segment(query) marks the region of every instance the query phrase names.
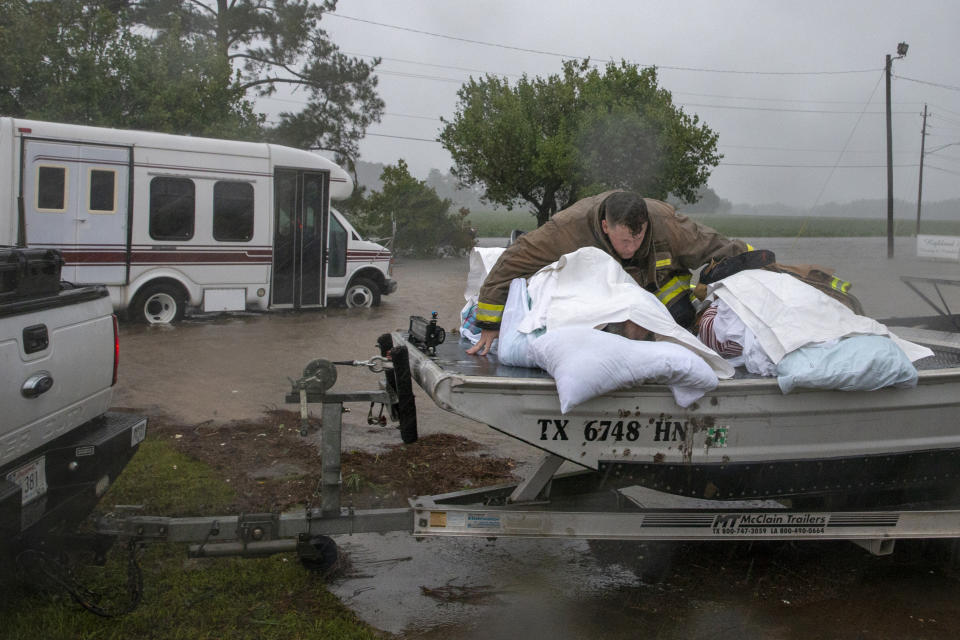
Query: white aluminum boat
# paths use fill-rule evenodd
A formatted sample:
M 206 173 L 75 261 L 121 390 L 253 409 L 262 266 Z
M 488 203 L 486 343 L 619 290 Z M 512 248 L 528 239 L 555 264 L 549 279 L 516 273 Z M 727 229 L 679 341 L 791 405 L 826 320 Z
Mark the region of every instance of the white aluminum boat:
M 960 482 L 960 334 L 890 326 L 898 336 L 931 347 L 936 355 L 916 362 L 920 377 L 917 388 L 857 392 L 805 390 L 783 395 L 775 378 L 759 378 L 740 372 L 685 410 L 677 405 L 667 386 L 643 385 L 598 396 L 562 414 L 554 380 L 542 371 L 500 365 L 494 356 L 467 356 L 467 341 L 441 343 L 434 354 L 425 353 L 395 332 L 393 342 L 409 346 L 411 376 L 439 407 L 486 424 L 500 432 L 601 474 L 606 487 L 638 485 L 678 495 L 716 500 L 767 498 L 802 500 L 809 497 L 840 496 L 849 504 L 882 504 L 952 497 Z

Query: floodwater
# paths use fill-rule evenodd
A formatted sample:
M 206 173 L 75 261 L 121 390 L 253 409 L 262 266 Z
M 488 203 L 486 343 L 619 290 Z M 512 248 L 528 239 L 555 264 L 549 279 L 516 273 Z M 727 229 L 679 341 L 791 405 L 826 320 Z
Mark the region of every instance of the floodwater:
M 660 545 L 644 548 L 641 554 L 661 567 L 656 577 L 595 552 L 595 546 L 582 541 L 438 538 L 418 541 L 403 533 L 339 536 L 338 543 L 353 563 L 350 571 L 330 588 L 372 626 L 409 638 L 634 638 L 955 638 L 960 632 L 960 582 L 940 564 L 912 554 L 876 559 L 853 545 L 806 543 L 756 551 L 740 549 L 730 565 L 718 560 L 718 546 Z M 310 359 L 365 360 L 377 354 L 376 339 L 382 332 L 407 328 L 409 315 L 429 316 L 434 310 L 449 333 L 456 326 L 467 272 L 467 259 L 399 260 L 394 272 L 400 288 L 374 310 L 335 308 L 299 313 L 237 314 L 193 318 L 169 329 L 127 324 L 121 326 L 120 382 L 114 397 L 114 406 L 134 408 L 194 424 L 256 418 L 266 409 L 281 407 L 290 385 Z M 917 259 L 912 239 L 897 239 L 895 260 L 886 259 L 886 239 L 744 239 L 774 252 L 786 264 L 813 263 L 836 268 L 838 276 L 850 281 L 870 317 L 929 315 L 933 311 L 899 279 L 901 275 L 960 279 L 960 263 Z M 478 423 L 445 412 L 417 392 L 420 433 L 453 432 L 480 443 L 496 455 L 513 457 L 526 469 L 540 454 Z M 388 429 L 373 434 L 366 424 L 366 406 L 355 406 L 344 418 L 343 447 L 373 449 L 400 439 Z M 337 391 L 377 390 L 380 376 L 360 367 L 338 367 Z M 944 300 L 955 310 L 960 309 L 960 286 Z

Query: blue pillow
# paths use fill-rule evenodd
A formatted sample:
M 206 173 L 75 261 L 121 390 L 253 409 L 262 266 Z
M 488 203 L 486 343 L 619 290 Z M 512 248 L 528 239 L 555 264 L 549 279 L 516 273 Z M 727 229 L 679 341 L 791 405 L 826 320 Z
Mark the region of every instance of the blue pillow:
M 917 383 L 917 371 L 903 351 L 887 336 L 871 335 L 859 335 L 845 338 L 830 344 L 816 344 L 805 346 L 786 355 L 777 366 L 778 383 L 783 393 L 788 393 L 799 387 L 807 388 L 868 391 L 890 386 L 915 387 Z

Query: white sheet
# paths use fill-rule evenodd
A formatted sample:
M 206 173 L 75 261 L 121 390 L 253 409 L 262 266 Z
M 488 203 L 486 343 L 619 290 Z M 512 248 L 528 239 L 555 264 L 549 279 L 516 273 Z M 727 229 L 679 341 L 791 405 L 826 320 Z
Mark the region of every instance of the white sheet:
M 534 305 L 517 327 L 518 331 L 528 333 L 545 328 L 547 332 L 564 327 L 602 328 L 608 324 L 630 320 L 656 334 L 657 339 L 680 345 L 702 357 L 720 379 L 734 376 L 734 368 L 715 352 L 677 324 L 664 306 L 654 295 L 640 287 L 614 258 L 597 248 L 587 247 L 562 257 L 556 262 L 542 269 L 530 278 L 527 289 Z
M 728 305 L 753 333 L 766 354 L 774 364 L 779 363 L 785 355 L 807 344 L 825 342 L 853 335 L 885 335 L 891 337 L 912 362 L 934 354 L 929 348 L 900 339 L 882 324 L 870 318 L 855 314 L 843 304 L 791 275 L 761 270 L 745 270 L 711 285 L 708 290 Z
M 502 247 L 486 248 L 474 247 L 469 256 L 469 271 L 464 296 L 466 302 L 460 313 L 460 335 L 474 344 L 478 342 L 481 334 L 480 329 L 476 327 L 476 306 L 480 289 L 489 272 L 505 249 Z M 491 347 L 491 352 L 496 352 L 498 345 L 497 339 Z

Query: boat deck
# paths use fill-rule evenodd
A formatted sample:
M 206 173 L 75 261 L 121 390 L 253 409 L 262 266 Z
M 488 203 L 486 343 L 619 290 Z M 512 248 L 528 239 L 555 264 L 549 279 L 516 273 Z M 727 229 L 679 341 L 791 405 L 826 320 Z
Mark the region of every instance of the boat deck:
M 461 337 L 459 341 L 448 341 L 436 347 L 435 356 L 430 359 L 447 373 L 463 377 L 500 378 L 512 378 L 520 380 L 552 380 L 549 374 L 540 369 L 510 366 L 499 362 L 495 353 L 483 357 L 466 355 L 466 350 L 472 345 L 465 339 Z M 919 372 L 927 371 L 960 368 L 960 333 L 906 327 L 890 326 L 891 330 L 901 338 L 929 346 L 936 354 L 932 357 L 924 358 L 914 363 Z M 762 377 L 747 371 L 742 367 L 738 367 L 734 379 L 762 379 Z

